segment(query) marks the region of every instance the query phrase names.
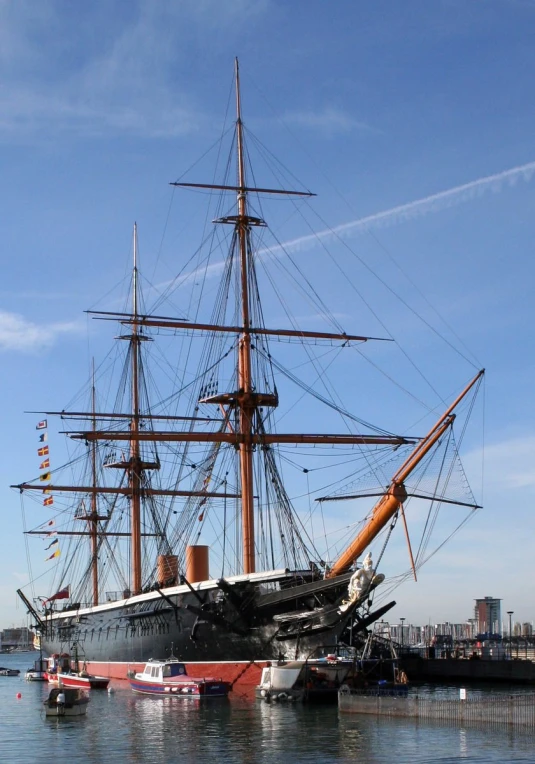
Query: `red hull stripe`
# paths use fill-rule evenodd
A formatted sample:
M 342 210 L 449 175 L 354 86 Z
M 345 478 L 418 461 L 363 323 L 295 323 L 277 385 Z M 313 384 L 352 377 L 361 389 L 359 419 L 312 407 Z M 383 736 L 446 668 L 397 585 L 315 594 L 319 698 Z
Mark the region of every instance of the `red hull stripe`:
M 267 665 L 266 661 L 230 661 L 226 662 L 185 662 L 187 673 L 190 677 L 216 677 L 236 688 L 241 687 L 250 688 L 259 684 L 263 667 Z M 147 662 L 128 663 L 124 662 L 95 662 L 87 663 L 87 670 L 92 674 L 113 679 L 130 680 L 134 673 L 142 673 Z

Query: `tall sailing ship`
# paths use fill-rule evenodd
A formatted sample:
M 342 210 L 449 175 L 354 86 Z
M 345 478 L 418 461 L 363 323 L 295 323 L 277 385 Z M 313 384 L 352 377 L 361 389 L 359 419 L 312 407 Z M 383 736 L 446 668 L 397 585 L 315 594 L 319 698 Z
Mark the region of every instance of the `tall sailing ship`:
M 456 503 L 473 509 L 477 505 L 465 480 L 461 497 L 454 495 L 452 475 L 459 464 L 452 428 L 459 405 L 466 410 L 484 374 L 477 373 L 424 437 L 397 435 L 367 424 L 317 385 L 303 382 L 294 369 L 277 360 L 274 343 L 284 343 L 290 354 L 312 346 L 350 352 L 373 338 L 347 333 L 334 320 L 332 332 L 266 327 L 260 296 L 259 264 L 265 254 L 265 223 L 261 210 L 265 198 L 307 199 L 309 191 L 256 186 L 249 167 L 241 109 L 238 63 L 235 72 L 236 115 L 231 153 L 236 163 L 221 183 L 174 183 L 222 198 L 213 240 L 228 243 L 227 258 L 216 269 L 207 259 L 197 278 L 202 282 L 210 268 L 221 271 L 221 282 L 208 318 L 190 307 L 190 318 L 165 316 L 144 307 L 138 267 L 137 229 L 134 233 L 131 311 L 94 313 L 94 318 L 120 323 L 124 362 L 114 403 L 101 407 L 98 381 L 105 366 L 93 373 L 87 409 L 42 412 L 48 418 L 57 415 L 70 426 L 67 434 L 80 449 L 64 468 L 48 472 L 44 504 L 56 504 L 52 543 L 62 544 L 52 594 L 40 601 L 18 590 L 35 621 L 43 650 L 52 653 L 71 652 L 74 644 L 93 673 L 123 678 L 152 658 L 179 657 L 194 675 L 215 671 L 230 681 L 256 684 L 266 660 L 308 658 L 321 645 L 355 645 L 371 623 L 385 615 L 394 605 L 379 565 L 398 519 L 408 535 L 410 568 L 414 573 L 425 555 L 413 553 L 403 507 L 411 497 L 431 503 L 430 526 L 439 503 Z M 327 495 L 307 496 L 296 510 L 283 474 L 289 451 L 300 448 L 342 453 L 346 474 L 323 467 Z M 311 395 L 314 406 L 325 405 L 340 416 L 345 432 L 280 432 L 278 383 L 300 385 L 300 396 Z M 350 526 L 352 535 L 336 555 L 319 543 L 319 533 L 307 524 L 326 502 L 358 499 L 372 503 L 363 521 Z M 43 475 L 15 486 L 25 496 L 43 498 Z M 151 383 L 166 362 L 171 389 L 152 395 Z M 180 349 L 157 356 L 154 347 L 171 339 Z M 323 379 L 316 356 L 306 356 L 319 381 Z M 41 524 L 27 533 L 45 537 L 48 526 Z M 298 288 L 311 287 L 305 273 Z M 328 314 L 315 291 L 312 299 Z M 375 562 L 368 552 L 376 540 Z M 83 477 L 72 481 L 78 467 Z

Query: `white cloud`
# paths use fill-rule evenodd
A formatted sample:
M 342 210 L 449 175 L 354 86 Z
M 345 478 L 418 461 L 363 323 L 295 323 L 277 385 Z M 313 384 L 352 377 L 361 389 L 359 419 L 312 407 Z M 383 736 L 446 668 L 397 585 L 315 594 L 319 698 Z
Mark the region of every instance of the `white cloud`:
M 292 123 L 304 127 L 318 129 L 329 134 L 340 133 L 348 133 L 356 129 L 369 131 L 373 129 L 365 123 L 354 119 L 338 109 L 332 108 L 328 108 L 322 111 L 289 113 L 284 116 L 283 121 L 287 123 Z
M 0 73 L 3 85 L 0 95 L 0 134 L 21 140 L 38 133 L 41 139 L 60 131 L 95 136 L 114 133 L 159 137 L 178 136 L 199 128 L 208 118 L 199 112 L 194 96 L 190 97 L 178 78 L 190 69 L 197 50 L 221 37 L 222 30 L 233 30 L 234 35 L 253 17 L 259 17 L 269 9 L 269 0 L 259 0 L 254 4 L 241 0 L 227 0 L 224 4 L 206 0 L 163 0 L 155 4 L 140 0 L 111 11 L 108 3 L 96 1 L 77 15 L 60 13 L 55 2 L 28 3 L 20 0 L 20 3 L 0 3 Z
M 21 315 L 0 310 L 0 351 L 17 351 L 31 353 L 47 348 L 53 345 L 59 335 L 75 333 L 79 332 L 82 324 L 75 322 L 70 322 L 46 324 L 36 324 L 26 319 Z
M 484 461 L 484 472 L 486 488 L 496 492 L 502 491 L 507 492 L 517 489 L 535 489 L 535 436 L 525 435 L 510 438 L 485 447 L 484 451 L 471 452 L 464 460 L 467 467 L 481 468 L 482 459 Z

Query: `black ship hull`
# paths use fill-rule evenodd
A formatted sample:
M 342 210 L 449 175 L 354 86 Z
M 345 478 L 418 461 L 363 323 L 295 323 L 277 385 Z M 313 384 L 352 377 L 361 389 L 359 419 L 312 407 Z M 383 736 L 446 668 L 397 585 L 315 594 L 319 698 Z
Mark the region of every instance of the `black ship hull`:
M 347 593 L 348 575 L 333 581 L 314 581 L 282 571 L 263 574 L 160 589 L 124 600 L 87 608 L 81 607 L 47 614 L 41 629 L 42 648 L 49 654 L 76 651 L 91 667 L 109 675 L 126 679 L 130 671 L 152 658 L 166 658 L 172 654 L 188 664 L 254 663 L 260 667 L 265 661 L 307 659 L 321 646 L 338 644 L 354 629 L 362 629 L 385 612 L 383 608 L 365 619 L 358 617 L 358 602 L 341 608 Z

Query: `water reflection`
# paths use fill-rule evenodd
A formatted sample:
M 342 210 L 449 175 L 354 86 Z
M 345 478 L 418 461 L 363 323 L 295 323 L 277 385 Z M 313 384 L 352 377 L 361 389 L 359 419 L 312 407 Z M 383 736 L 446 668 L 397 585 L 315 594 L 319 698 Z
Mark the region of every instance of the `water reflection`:
M 468 748 L 466 732 L 465 728 L 459 728 L 459 754 L 461 758 L 466 758 L 468 754 Z
M 71 764 L 122 764 L 129 761 L 138 764 L 205 761 L 209 764 L 324 764 L 364 762 L 368 764 L 427 764 L 434 761 L 493 762 L 533 762 L 533 734 L 510 728 L 444 725 L 381 717 L 339 714 L 336 706 L 271 705 L 232 694 L 231 699 L 153 698 L 133 694 L 127 685 L 118 683 L 113 694 L 93 691 L 87 715 L 78 719 L 46 720 L 41 716 L 42 700 L 48 695 L 48 687 L 39 683 L 27 683 L 21 678 L 3 678 L 0 682 L 0 703 L 2 710 L 0 733 L 1 761 L 11 764 L 48 764 L 52 761 L 67 761 Z M 28 658 L 2 656 L 2 664 L 25 669 Z M 23 698 L 15 699 L 19 691 Z
M 207 700 L 188 698 L 177 698 L 141 696 L 129 695 L 126 700 L 125 709 L 131 730 L 131 744 L 130 759 L 135 762 L 151 761 L 147 754 L 162 762 L 174 761 L 178 753 L 186 758 L 196 756 L 206 756 L 214 760 L 224 760 L 223 740 L 221 728 L 229 714 L 229 701 L 224 698 L 214 698 Z

